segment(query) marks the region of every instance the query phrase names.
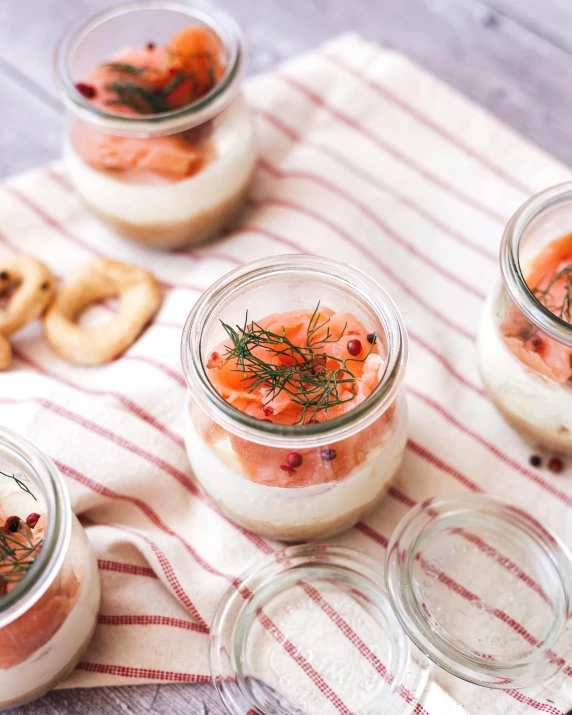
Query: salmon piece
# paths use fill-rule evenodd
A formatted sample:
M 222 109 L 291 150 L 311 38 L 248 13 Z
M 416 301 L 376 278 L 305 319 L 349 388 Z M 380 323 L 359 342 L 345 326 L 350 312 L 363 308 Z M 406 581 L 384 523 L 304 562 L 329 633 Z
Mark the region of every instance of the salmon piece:
M 0 669 L 9 669 L 23 662 L 46 644 L 55 634 L 63 624 L 76 603 L 80 590 L 80 583 L 73 571 L 64 567 L 61 572 L 42 597 L 25 613 L 21 617 L 4 627 L 0 629 L 0 636 L 2 643 L 0 650 Z
M 501 330 L 505 344 L 520 361 L 537 373 L 551 380 L 562 384 L 572 379 L 572 349 L 538 332 L 532 324 L 520 313 L 516 307 L 511 305 L 501 325 Z M 548 309 L 559 317 L 568 292 L 566 275 L 553 282 L 553 279 L 562 271 L 570 267 L 572 280 L 572 234 L 568 234 L 551 242 L 524 268 L 523 273 L 528 286 Z M 570 322 L 571 305 L 570 311 L 561 317 Z
M 525 278 L 527 283 L 532 290 L 545 288 L 551 279 L 562 270 L 568 267 L 572 268 L 572 234 L 568 234 L 553 241 L 542 250 L 526 268 L 525 273 Z M 559 281 L 555 288 L 551 290 L 551 294 L 556 300 L 560 299 L 560 304 L 564 293 L 564 287 L 565 281 Z
M 139 170 L 150 171 L 165 179 L 175 181 L 194 175 L 202 168 L 205 156 L 198 148 L 176 136 L 145 138 L 123 137 L 109 134 L 85 123 L 80 123 L 74 129 L 73 136 L 74 146 L 86 163 L 100 170 L 112 172 L 125 172 Z
M 284 334 L 291 343 L 298 347 L 306 346 L 309 338 L 315 352 L 330 356 L 325 361 L 325 368 L 337 370 L 343 360 L 356 379 L 354 384 L 340 385 L 338 395 L 345 402 L 317 412 L 315 418 L 319 421 L 332 419 L 349 411 L 368 397 L 380 381 L 385 363 L 384 359 L 379 353 L 378 343 L 369 345 L 366 327 L 350 313 L 337 313 L 326 307 L 320 309 L 317 321 L 313 311 L 297 311 L 281 314 L 274 314 L 254 322 L 257 326 L 278 336 Z M 246 475 L 251 480 L 265 485 L 289 487 L 332 482 L 343 478 L 366 459 L 372 448 L 384 440 L 392 424 L 394 410 L 392 406 L 371 425 L 357 434 L 329 446 L 299 451 L 303 462 L 294 470 L 288 464 L 288 450 L 260 445 L 228 433 L 233 449 Z M 235 359 L 224 359 L 230 343 L 223 343 L 214 350 L 206 364 L 209 378 L 220 395 L 236 408 L 253 417 L 279 424 L 292 425 L 298 423 L 302 417 L 303 407 L 294 401 L 290 392 L 284 389 L 273 395 L 269 385 L 257 385 L 251 377 L 243 372 Z M 273 344 L 271 350 L 259 345 L 252 349 L 252 354 L 269 365 L 291 365 L 303 359 L 287 344 Z M 224 437 L 224 431 L 214 425 L 201 428 L 201 434 L 213 444 Z M 350 355 L 347 347 L 349 340 L 359 340 L 363 348 L 358 356 Z M 335 457 L 328 459 L 323 454 L 332 449 Z M 309 416 L 314 416 L 310 407 Z
M 169 51 L 181 64 L 184 69 L 192 76 L 187 85 L 183 84 L 169 95 L 171 102 L 178 102 L 190 95 L 199 97 L 209 92 L 224 74 L 225 68 L 222 56 L 223 48 L 220 38 L 209 27 L 189 26 L 181 30 L 173 36 L 169 45 Z

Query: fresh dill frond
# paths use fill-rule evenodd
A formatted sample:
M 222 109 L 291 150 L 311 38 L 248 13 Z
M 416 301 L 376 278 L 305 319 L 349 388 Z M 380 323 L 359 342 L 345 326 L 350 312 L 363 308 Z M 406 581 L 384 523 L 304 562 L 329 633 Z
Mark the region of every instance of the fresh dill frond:
M 371 353 L 375 340 L 375 335 L 364 358 L 353 357 L 341 359 L 327 351 L 328 345 L 337 343 L 346 335 L 347 323 L 343 327 L 338 336 L 334 335 L 329 326 L 330 319 L 321 317 L 319 302 L 310 319 L 303 345 L 297 345 L 288 338 L 284 325 L 279 332 L 267 330 L 254 321 L 249 321 L 247 312 L 243 326 L 232 326 L 220 321 L 230 341 L 224 356 L 226 362 L 234 360 L 237 366 L 236 370 L 241 372 L 250 393 L 261 387 L 265 388 L 265 399 L 263 405 L 267 405 L 283 392 L 288 394 L 292 402 L 302 408 L 301 415 L 296 424 L 306 424 L 316 419 L 317 412 L 326 412 L 333 407 L 353 400 L 356 395 L 357 376 L 353 373 L 353 364 L 363 363 Z M 256 348 L 263 348 L 267 355 L 280 357 L 279 365 L 264 359 Z M 350 387 L 350 396 L 342 396 L 341 390 Z
M 7 474 L 1 471 L 0 470 L 0 475 L 13 480 L 21 490 L 29 494 L 37 502 L 37 498 L 31 491 L 25 483 L 14 475 Z
M 572 322 L 571 314 L 572 306 L 572 264 L 562 269 L 552 277 L 544 289 L 535 288 L 532 292 L 538 300 L 555 315 L 568 323 Z M 565 280 L 564 297 L 560 303 L 556 304 L 551 293 L 556 284 L 563 279 Z

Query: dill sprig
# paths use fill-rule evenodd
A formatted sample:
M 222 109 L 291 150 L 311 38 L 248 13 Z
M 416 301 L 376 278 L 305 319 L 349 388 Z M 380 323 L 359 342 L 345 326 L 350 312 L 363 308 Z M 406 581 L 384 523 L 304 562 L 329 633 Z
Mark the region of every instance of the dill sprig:
M 161 88 L 156 88 L 151 83 L 145 82 L 144 73 L 153 68 L 136 66 L 128 63 L 116 62 L 110 62 L 104 65 L 119 74 L 130 75 L 138 78 L 141 82 L 115 80 L 106 84 L 104 89 L 115 94 L 117 98 L 106 101 L 107 106 L 126 106 L 141 114 L 158 114 L 170 111 L 173 107 L 169 103 L 167 98 L 176 89 L 189 79 L 191 83 L 188 101 L 189 104 L 199 98 L 201 85 L 198 80 L 198 73 L 179 69 L 169 81 Z M 208 59 L 208 66 L 198 71 L 207 73 L 209 86 L 215 86 L 215 59 L 211 53 L 197 53 L 185 58 L 188 61 L 189 57 Z
M 108 62 L 104 66 L 115 72 L 124 74 L 139 75 L 143 74 L 147 71 L 147 67 L 139 67 L 128 63 L 118 62 Z
M 222 325 L 233 344 L 225 349 L 225 362 L 236 360 L 236 371 L 241 372 L 250 392 L 262 387 L 266 390 L 263 406 L 267 405 L 283 392 L 288 393 L 292 402 L 302 408 L 301 416 L 295 424 L 306 424 L 316 419 L 317 413 L 355 399 L 357 378 L 353 372 L 351 363 L 363 363 L 372 351 L 375 338 L 364 358 L 353 357 L 342 359 L 327 352 L 327 346 L 340 341 L 345 335 L 347 322 L 337 337 L 333 335 L 328 325 L 330 318 L 322 320 L 318 304 L 309 321 L 304 345 L 296 345 L 287 338 L 285 326 L 277 333 L 263 328 L 254 321 L 248 321 L 248 312 L 243 326 L 232 327 L 221 320 Z M 286 361 L 277 365 L 267 361 L 252 352 L 261 347 L 272 356 L 277 356 Z M 342 397 L 340 389 L 349 387 L 351 393 L 349 397 Z M 322 338 L 317 334 L 325 328 Z
M 25 542 L 16 539 L 13 534 L 5 529 L 0 529 L 0 565 L 2 569 L 0 572 L 0 586 L 18 582 L 25 576 L 35 560 L 42 544 L 43 540 L 33 543 L 27 527 L 22 529 L 17 533 L 25 538 Z M 6 589 L 0 589 L 0 595 Z
M 159 92 L 154 89 L 130 82 L 123 82 L 115 81 L 107 84 L 105 88 L 116 95 L 117 99 L 113 100 L 108 100 L 106 103 L 111 106 L 116 105 L 129 107 L 141 114 L 145 114 L 150 112 L 155 114 L 169 111 L 170 107 L 162 92 Z
M 23 525 L 17 533 L 22 540 L 6 528 L 0 527 L 0 596 L 4 594 L 8 585 L 19 582 L 27 573 L 34 562 L 43 543 L 43 539 L 38 540 L 35 544 L 32 540 L 30 527 Z M 0 471 L 0 475 L 15 481 L 18 487 L 37 501 L 35 496 L 24 482 L 15 476 Z
M 23 491 L 29 494 L 36 501 L 38 500 L 35 496 L 24 482 L 20 480 L 14 475 L 10 475 L 0 471 L 0 475 L 10 479 L 14 480 L 18 487 Z
M 541 302 L 554 314 L 558 317 L 570 323 L 572 322 L 571 316 L 572 304 L 572 264 L 564 268 L 555 274 L 544 289 L 536 288 L 533 293 L 537 299 Z M 553 300 L 551 294 L 552 289 L 559 281 L 565 279 L 565 293 L 562 302 L 558 306 Z

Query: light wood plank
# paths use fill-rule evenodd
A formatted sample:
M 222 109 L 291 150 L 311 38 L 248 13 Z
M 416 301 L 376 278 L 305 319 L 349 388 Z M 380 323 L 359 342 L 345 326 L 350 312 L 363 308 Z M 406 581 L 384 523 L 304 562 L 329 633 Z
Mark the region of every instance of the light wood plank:
M 151 685 L 83 690 L 79 689 L 53 692 L 34 703 L 8 711 L 5 715 L 92 715 L 111 715 L 127 713 L 131 715 L 143 715 L 151 712 L 157 715 L 225 715 L 226 711 L 212 686 L 208 685 Z
M 483 0 L 492 10 L 513 19 L 542 37 L 572 54 L 572 37 L 570 31 L 572 27 L 572 3 L 568 0 Z
M 51 108 L 12 79 L 0 73 L 0 104 L 2 116 L 2 130 L 0 134 L 0 176 L 24 170 L 41 163 L 58 158 L 60 151 L 61 127 L 61 116 Z

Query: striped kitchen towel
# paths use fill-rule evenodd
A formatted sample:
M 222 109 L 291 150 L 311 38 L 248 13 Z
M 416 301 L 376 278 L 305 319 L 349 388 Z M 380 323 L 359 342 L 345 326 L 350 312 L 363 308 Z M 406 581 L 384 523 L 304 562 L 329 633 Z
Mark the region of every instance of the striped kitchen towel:
M 16 336 L 13 370 L 0 376 L 0 422 L 28 436 L 54 458 L 66 478 L 75 511 L 83 517 L 99 561 L 104 592 L 99 627 L 85 658 L 64 686 L 88 686 L 171 681 L 197 683 L 209 681 L 208 633 L 218 601 L 245 568 L 280 545 L 254 536 L 221 517 L 193 485 L 182 439 L 182 417 L 185 387 L 178 356 L 182 326 L 196 297 L 213 281 L 237 265 L 265 256 L 296 252 L 330 255 L 368 272 L 388 290 L 402 311 L 410 333 L 411 351 L 406 381 L 410 411 L 410 439 L 399 482 L 378 509 L 337 541 L 359 548 L 383 563 L 388 537 L 407 509 L 429 496 L 457 491 L 491 492 L 529 511 L 572 543 L 572 469 L 556 476 L 528 468 L 529 450 L 499 417 L 484 394 L 475 363 L 475 337 L 484 297 L 498 275 L 498 245 L 507 218 L 527 197 L 545 187 L 572 178 L 569 171 L 404 58 L 349 34 L 247 82 L 247 96 L 256 115 L 262 155 L 244 214 L 234 230 L 212 246 L 173 255 L 155 253 L 117 238 L 84 211 L 61 166 L 40 169 L 6 182 L 0 189 L 0 251 L 26 251 L 43 259 L 60 276 L 87 259 L 100 254 L 149 267 L 167 287 L 162 311 L 138 342 L 119 359 L 103 367 L 87 370 L 64 363 L 48 347 L 37 324 Z M 440 671 L 417 712 L 428 715 L 545 713 L 563 715 L 572 702 L 572 668 L 546 686 L 523 692 L 501 692 L 472 687 Z M 320 714 L 343 712 L 337 699 L 324 694 Z M 519 624 L 505 624 L 509 635 Z

